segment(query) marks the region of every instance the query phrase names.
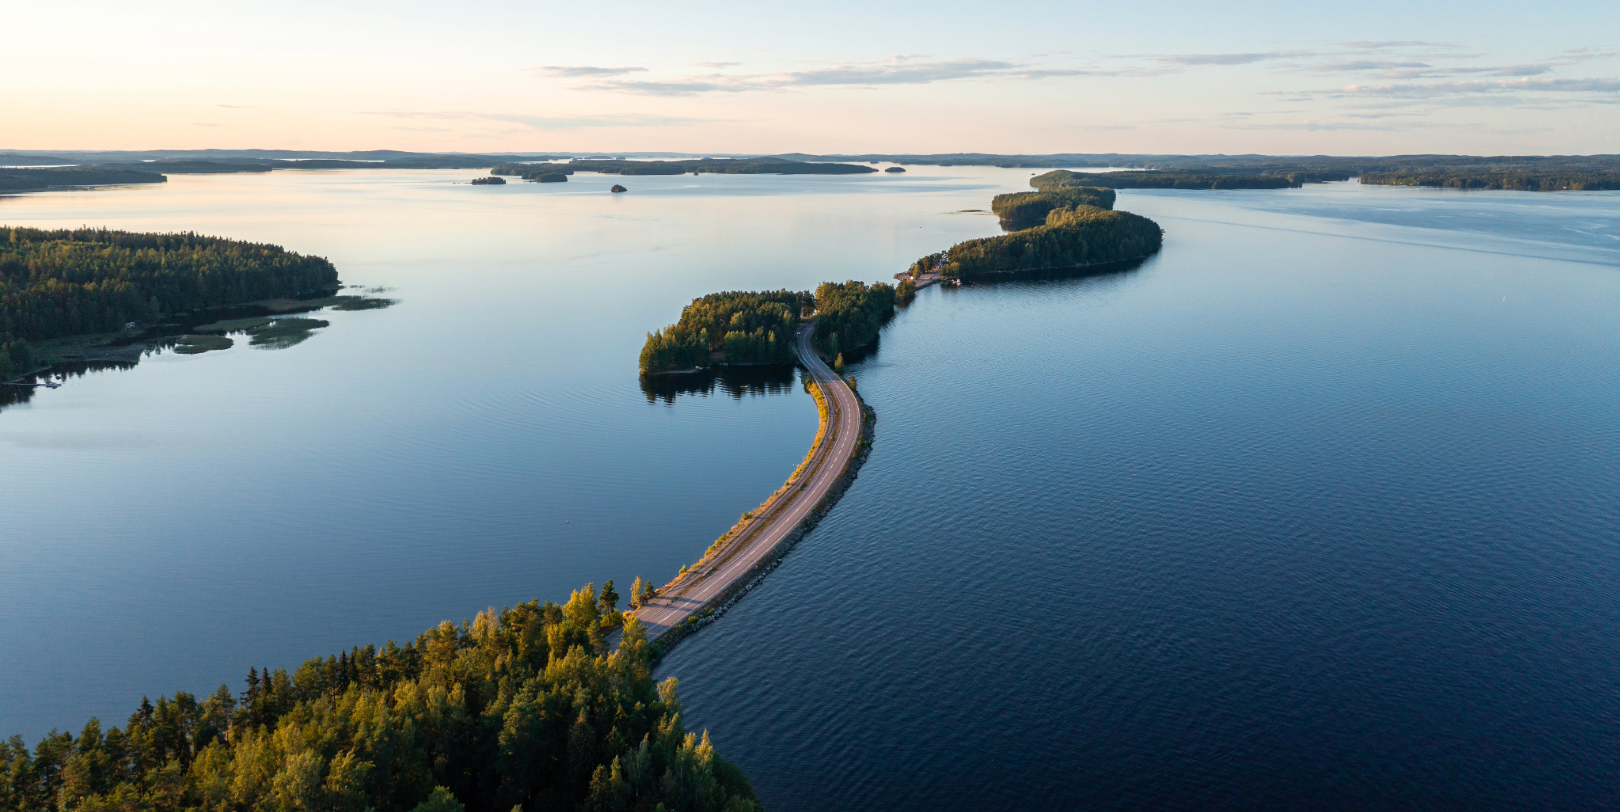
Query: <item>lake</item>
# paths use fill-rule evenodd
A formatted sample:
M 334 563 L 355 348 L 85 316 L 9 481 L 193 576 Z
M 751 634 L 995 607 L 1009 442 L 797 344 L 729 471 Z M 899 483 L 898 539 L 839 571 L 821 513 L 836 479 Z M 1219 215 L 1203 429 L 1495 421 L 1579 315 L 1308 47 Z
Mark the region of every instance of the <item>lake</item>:
M 1620 489 L 1620 193 L 1474 193 L 1332 184 L 1282 191 L 1121 191 L 1118 204 L 1166 227 L 1164 252 L 1126 273 L 926 290 L 885 329 L 879 350 L 851 368 L 878 417 L 875 448 L 849 494 L 756 591 L 665 659 L 658 676 L 679 676 L 688 720 L 749 773 L 768 808 L 1566 809 L 1614 806 L 1620 761 Z M 576 174 L 568 184 L 469 187 L 470 172 L 315 172 L 173 177 L 167 185 L 0 198 L 0 224 L 203 231 L 330 257 L 348 285 L 388 289 L 394 308 L 319 314 L 332 325 L 294 348 L 151 356 L 133 369 L 93 372 L 0 412 L 0 734 L 76 730 L 91 714 L 120 725 L 143 695 L 237 687 L 249 666 L 282 666 L 531 598 L 559 600 L 587 581 L 667 578 L 786 479 L 815 435 L 815 406 L 787 376 L 739 376 L 690 392 L 644 392 L 634 371 L 642 338 L 704 292 L 882 279 L 956 240 L 998 233 L 988 198 L 1025 187 L 1030 170 L 916 167 L 903 175 L 631 177 L 629 195 L 607 195 L 613 177 Z

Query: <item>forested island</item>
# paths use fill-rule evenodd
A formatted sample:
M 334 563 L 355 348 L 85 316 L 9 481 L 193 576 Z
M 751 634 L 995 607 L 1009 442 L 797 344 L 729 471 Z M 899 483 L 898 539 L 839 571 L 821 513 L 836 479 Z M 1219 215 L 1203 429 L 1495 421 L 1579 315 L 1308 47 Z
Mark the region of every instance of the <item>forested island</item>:
M 1427 171 L 1366 173 L 1360 176 L 1359 183 L 1373 185 L 1393 185 L 1492 190 L 1546 191 L 1588 191 L 1620 189 L 1620 171 L 1555 171 Z
M 674 678 L 655 685 L 642 625 L 617 611 L 618 596 L 609 581 L 599 595 L 590 584 L 562 604 L 532 602 L 479 614 L 471 623 L 442 623 L 401 647 L 390 641 L 380 649 L 370 645 L 307 661 L 290 676 L 284 669 L 250 670 L 241 695 L 224 686 L 202 699 L 185 692 L 141 703 L 122 729 L 91 719 L 78 736 L 52 732 L 30 750 L 19 736 L 0 744 L 0 811 L 21 812 L 501 812 L 524 809 L 632 812 L 748 812 L 761 809 L 743 772 L 716 754 L 705 732 L 701 738 L 684 730 Z M 604 632 L 623 622 L 623 640 L 609 653 Z
M 999 217 L 1004 228 L 1011 230 L 1018 230 L 1044 224 L 1049 213 L 1055 209 L 1088 206 L 1104 209 L 1112 209 L 1116 198 L 1114 190 L 1107 188 L 1080 186 L 1054 186 L 1048 191 L 1024 192 L 996 195 L 992 200 L 992 212 Z
M 815 305 L 809 293 L 779 290 L 764 292 L 729 291 L 702 296 L 685 307 L 678 322 L 648 335 L 641 354 L 640 368 L 643 373 L 688 370 L 720 364 L 791 364 L 794 358 L 793 339 L 802 313 Z
M 770 174 L 789 175 L 812 174 L 864 174 L 877 172 L 872 167 L 834 163 L 811 163 L 767 157 L 738 159 L 716 158 L 658 161 L 603 158 L 574 159 L 565 164 L 552 163 L 544 164 L 509 163 L 495 166 L 491 174 L 520 176 L 527 178 L 548 172 L 564 172 L 568 175 L 578 171 L 623 175 L 640 175 L 721 174 Z
M 167 179 L 163 174 L 142 169 L 73 166 L 69 167 L 18 168 L 0 169 L 0 193 L 16 193 L 41 191 L 60 187 L 164 183 Z
M 1140 259 L 1160 250 L 1163 230 L 1149 219 L 1126 212 L 1112 211 L 1116 196 L 1113 189 L 1078 185 L 1078 179 L 1095 177 L 1060 171 L 1032 178 L 1029 183 L 1042 191 L 997 195 L 991 205 L 1009 234 L 960 242 L 945 251 L 922 257 L 909 270 L 912 280 L 934 273 L 945 279 L 962 279 L 989 274 L 1092 266 Z
M 1045 192 L 1071 186 L 1101 187 L 1115 189 L 1148 188 L 1187 189 L 1269 189 L 1296 188 L 1307 182 L 1318 182 L 1324 180 L 1346 180 L 1349 176 L 1327 175 L 1323 173 L 1290 172 L 1277 174 L 1217 173 L 1205 171 L 1129 171 L 1098 173 L 1077 173 L 1066 170 L 1055 170 L 1031 179 L 1031 185 Z
M 0 227 L 0 346 L 0 380 L 30 371 L 40 358 L 29 342 L 122 331 L 131 323 L 150 323 L 170 315 L 301 295 L 338 286 L 337 270 L 326 259 L 297 254 L 276 246 L 185 233 L 149 234 L 94 229 L 48 230 Z
M 880 327 L 893 313 L 896 299 L 895 287 L 884 283 L 868 285 L 854 280 L 841 283 L 822 283 L 814 293 L 783 290 L 762 292 L 734 291 L 712 294 L 696 299 L 683 310 L 679 322 L 647 335 L 639 362 L 642 375 L 735 364 L 790 364 L 795 363 L 794 338 L 802 317 L 814 313 L 814 342 L 829 359 L 839 359 L 841 353 L 863 348 L 876 338 Z

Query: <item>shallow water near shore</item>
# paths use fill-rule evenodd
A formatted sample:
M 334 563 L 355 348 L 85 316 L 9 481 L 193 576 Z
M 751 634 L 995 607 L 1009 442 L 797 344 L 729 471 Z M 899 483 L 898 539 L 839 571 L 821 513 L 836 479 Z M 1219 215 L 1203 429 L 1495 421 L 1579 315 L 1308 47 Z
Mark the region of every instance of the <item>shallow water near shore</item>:
M 844 499 L 759 588 L 664 661 L 658 674 L 679 676 L 689 727 L 706 727 L 772 810 L 1053 808 L 1184 809 L 1568 809 L 1613 806 L 1620 718 L 1620 372 L 1620 194 L 1463 193 L 1334 184 L 1278 192 L 1121 191 L 1117 207 L 1157 219 L 1168 231 L 1163 253 L 1127 273 L 927 289 L 885 329 L 879 349 L 851 368 L 878 417 L 875 449 Z M 638 176 L 625 196 L 605 193 L 613 178 L 580 174 L 564 185 L 453 186 L 466 172 L 320 172 L 174 178 L 163 186 L 0 198 L 0 224 L 190 230 L 265 241 L 332 258 L 347 284 L 391 288 L 388 310 L 320 313 L 331 325 L 293 348 L 148 358 L 132 369 L 96 371 L 0 413 L 0 735 L 78 728 L 91 714 L 120 725 L 144 695 L 239 684 L 249 666 L 283 666 L 530 598 L 557 599 L 586 581 L 671 576 L 792 472 L 815 434 L 815 407 L 790 376 L 768 370 L 642 385 L 634 371 L 641 338 L 703 292 L 881 279 L 956 240 L 998 233 L 994 217 L 960 213 L 1027 182 L 1028 170 L 918 167 L 899 177 Z

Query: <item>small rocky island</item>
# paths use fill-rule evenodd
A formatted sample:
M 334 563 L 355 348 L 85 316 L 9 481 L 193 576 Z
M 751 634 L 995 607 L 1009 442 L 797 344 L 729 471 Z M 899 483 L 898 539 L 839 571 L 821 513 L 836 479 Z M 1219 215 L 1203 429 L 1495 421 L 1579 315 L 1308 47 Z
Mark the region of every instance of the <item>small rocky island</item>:
M 611 187 L 610 192 L 615 193 L 621 193 L 629 191 L 621 185 L 616 184 Z
M 471 181 L 472 185 L 503 185 L 506 183 L 505 179 L 497 176 L 487 176 L 474 179 Z
M 884 170 L 887 173 L 903 173 L 907 171 L 902 167 L 896 166 L 892 166 L 894 167 L 889 167 Z

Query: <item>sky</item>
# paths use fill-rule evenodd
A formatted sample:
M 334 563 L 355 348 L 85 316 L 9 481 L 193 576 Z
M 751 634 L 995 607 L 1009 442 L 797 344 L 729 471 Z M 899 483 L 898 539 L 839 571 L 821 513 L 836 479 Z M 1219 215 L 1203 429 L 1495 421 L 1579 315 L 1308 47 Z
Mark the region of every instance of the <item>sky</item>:
M 1325 4 L 1266 2 L 818 2 L 551 3 L 498 0 L 355 2 L 191 0 L 9 0 L 0 63 L 0 150 L 247 148 L 501 152 L 931 153 L 950 152 L 1044 153 L 1063 152 L 1334 154 L 1580 154 L 1620 152 L 1620 3 L 1372 2 Z

